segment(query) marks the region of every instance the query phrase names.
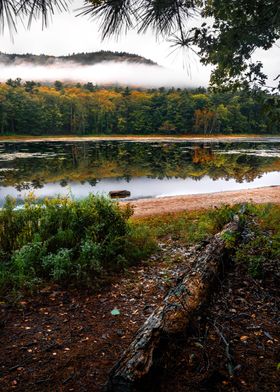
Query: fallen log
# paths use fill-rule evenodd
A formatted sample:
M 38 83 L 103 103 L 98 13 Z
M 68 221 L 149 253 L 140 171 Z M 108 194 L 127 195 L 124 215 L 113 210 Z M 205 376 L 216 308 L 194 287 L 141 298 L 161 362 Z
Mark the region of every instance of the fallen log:
M 218 277 L 222 267 L 229 260 L 229 251 L 227 245 L 227 238 L 231 235 L 237 236 L 240 231 L 239 217 L 235 217 L 233 221 L 226 225 L 222 231 L 215 235 L 201 252 L 199 252 L 193 264 L 192 272 L 186 275 L 177 286 L 171 289 L 165 297 L 161 306 L 156 309 L 146 321 L 137 333 L 135 338 L 111 371 L 109 377 L 108 382 L 105 388 L 106 392 L 131 392 L 136 390 L 135 386 L 149 373 L 153 364 L 155 351 L 159 348 L 161 342 L 185 331 L 193 315 L 207 300 L 214 282 Z
M 109 196 L 112 198 L 125 198 L 130 196 L 131 194 L 131 192 L 126 190 L 114 190 L 109 192 Z

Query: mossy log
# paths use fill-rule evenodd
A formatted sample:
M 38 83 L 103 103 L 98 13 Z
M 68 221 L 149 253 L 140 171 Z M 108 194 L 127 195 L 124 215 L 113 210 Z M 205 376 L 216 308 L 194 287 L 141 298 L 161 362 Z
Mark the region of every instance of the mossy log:
M 208 243 L 203 250 L 199 252 L 193 264 L 193 268 L 191 273 L 186 274 L 177 286 L 171 289 L 165 297 L 161 306 L 156 309 L 146 321 L 136 334 L 135 338 L 111 371 L 109 377 L 105 390 L 108 392 L 130 392 L 135 390 L 135 386 L 149 373 L 153 364 L 155 350 L 159 348 L 162 339 L 169 339 L 176 334 L 184 333 L 194 313 L 206 302 L 213 287 L 214 282 L 230 257 L 226 239 L 231 232 L 233 236 L 237 236 L 240 230 L 239 217 L 235 217 L 233 221 L 226 225 L 223 230 L 214 236 Z

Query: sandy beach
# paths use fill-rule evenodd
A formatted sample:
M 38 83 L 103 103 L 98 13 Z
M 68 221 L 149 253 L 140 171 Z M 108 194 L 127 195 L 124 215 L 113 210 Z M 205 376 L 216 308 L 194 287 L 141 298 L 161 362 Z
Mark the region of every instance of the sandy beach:
M 248 202 L 259 204 L 270 203 L 280 204 L 280 186 L 272 186 L 246 190 L 232 191 L 213 193 L 209 193 L 193 195 L 167 197 L 152 199 L 142 199 L 131 202 L 123 202 L 120 204 L 131 204 L 134 209 L 134 217 L 140 218 L 155 215 L 163 215 L 169 213 L 177 213 L 186 210 L 196 210 L 207 209 L 221 206 L 226 204 L 231 205 Z
M 157 141 L 160 142 L 174 142 L 178 141 L 201 142 L 230 141 L 234 142 L 243 141 L 261 141 L 266 140 L 266 141 L 278 139 L 279 135 L 272 136 L 268 135 L 250 135 L 242 134 L 240 135 L 166 135 L 149 135 L 145 136 L 133 135 L 122 135 L 78 136 L 71 136 L 67 135 L 55 136 L 0 136 L 0 142 L 49 142 L 67 142 L 106 141 L 126 141 L 149 142 Z

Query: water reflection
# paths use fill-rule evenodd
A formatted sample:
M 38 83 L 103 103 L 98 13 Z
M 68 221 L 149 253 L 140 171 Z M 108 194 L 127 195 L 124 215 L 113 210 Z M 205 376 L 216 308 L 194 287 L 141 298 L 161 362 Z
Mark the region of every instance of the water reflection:
M 271 143 L 265 140 L 253 143 L 245 142 L 220 143 L 154 142 L 150 143 L 132 142 L 61 142 L 5 143 L 0 144 L 0 206 L 7 195 L 11 195 L 20 200 L 32 190 L 39 197 L 51 197 L 58 194 L 65 195 L 71 193 L 74 197 L 81 198 L 86 196 L 90 193 L 106 193 L 118 189 L 130 190 L 132 199 L 146 197 L 155 197 L 212 192 L 273 185 L 280 185 L 280 140 L 275 140 Z

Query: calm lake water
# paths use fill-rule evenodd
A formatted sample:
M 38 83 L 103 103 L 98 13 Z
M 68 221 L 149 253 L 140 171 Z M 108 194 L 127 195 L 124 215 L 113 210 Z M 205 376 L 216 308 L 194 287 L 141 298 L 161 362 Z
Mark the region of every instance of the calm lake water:
M 186 142 L 182 141 L 170 142 L 135 142 L 113 141 L 83 142 L 0 142 L 0 208 L 8 195 L 15 197 L 19 205 L 31 191 L 39 198 L 69 195 L 79 199 L 85 197 L 90 193 L 106 194 L 114 190 L 128 190 L 132 195 L 126 199 L 153 198 L 167 196 L 206 193 L 276 185 L 280 185 L 280 138 L 267 138 L 256 141 L 228 142 Z

